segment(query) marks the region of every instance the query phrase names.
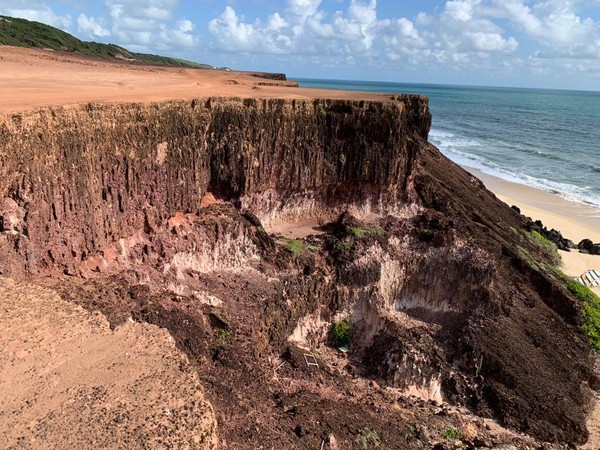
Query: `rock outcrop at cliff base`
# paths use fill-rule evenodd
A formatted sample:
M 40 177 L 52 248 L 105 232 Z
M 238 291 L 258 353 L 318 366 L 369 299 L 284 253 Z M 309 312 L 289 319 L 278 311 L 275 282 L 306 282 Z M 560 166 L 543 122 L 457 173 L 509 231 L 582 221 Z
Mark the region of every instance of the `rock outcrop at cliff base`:
M 483 187 L 482 183 L 441 155 L 427 140 L 431 120 L 426 97 L 390 96 L 378 101 L 240 99 L 210 98 L 149 104 L 112 104 L 43 109 L 0 117 L 0 268 L 5 276 L 42 278 L 65 298 L 105 314 L 115 328 L 129 318 L 166 327 L 196 367 L 217 415 L 222 441 L 230 448 L 254 448 L 257 439 L 277 448 L 316 448 L 333 438 L 343 448 L 359 448 L 369 429 L 389 448 L 414 448 L 414 441 L 435 445 L 448 426 L 477 429 L 465 443 L 487 442 L 484 422 L 456 423 L 454 415 L 436 416 L 425 401 L 443 401 L 543 441 L 580 444 L 589 437 L 585 424 L 592 370 L 589 344 L 579 330 L 582 308 L 550 270 L 548 259 L 523 231 L 527 222 Z M 347 358 L 330 346 L 329 325 L 349 317 L 354 337 Z M 296 237 L 292 231 L 297 227 L 311 228 L 311 237 Z M 319 368 L 307 366 L 302 354 L 313 353 Z M 511 442 L 524 443 L 528 438 L 511 434 Z M 279 229 L 292 230 L 291 238 L 277 235 Z

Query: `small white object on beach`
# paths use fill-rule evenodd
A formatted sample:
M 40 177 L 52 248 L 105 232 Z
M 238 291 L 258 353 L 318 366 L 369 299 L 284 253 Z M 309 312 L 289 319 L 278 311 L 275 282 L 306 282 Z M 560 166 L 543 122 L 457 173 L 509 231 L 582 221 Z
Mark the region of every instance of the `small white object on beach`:
M 600 286 L 600 270 L 592 269 L 585 272 L 577 278 L 577 281 L 586 286 L 591 287 L 596 287 Z

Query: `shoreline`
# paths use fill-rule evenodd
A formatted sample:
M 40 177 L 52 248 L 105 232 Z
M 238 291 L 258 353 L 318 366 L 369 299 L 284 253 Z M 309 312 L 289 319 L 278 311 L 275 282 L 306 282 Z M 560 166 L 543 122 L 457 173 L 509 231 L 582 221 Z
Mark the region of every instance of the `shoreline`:
M 577 244 L 585 237 L 595 242 L 600 242 L 600 209 L 587 205 L 570 201 L 559 196 L 539 189 L 505 180 L 485 173 L 478 169 L 466 166 L 461 166 L 470 173 L 481 180 L 487 188 L 491 191 L 502 201 L 510 206 L 514 205 L 520 208 L 522 214 L 536 220 L 541 220 L 548 229 L 553 228 L 561 232 L 563 236 Z M 579 253 L 576 249 L 569 252 L 559 250 L 563 262 L 562 269 L 565 274 L 576 278 L 589 269 L 600 269 L 600 255 L 591 255 Z M 600 296 L 600 286 L 592 289 L 596 294 Z

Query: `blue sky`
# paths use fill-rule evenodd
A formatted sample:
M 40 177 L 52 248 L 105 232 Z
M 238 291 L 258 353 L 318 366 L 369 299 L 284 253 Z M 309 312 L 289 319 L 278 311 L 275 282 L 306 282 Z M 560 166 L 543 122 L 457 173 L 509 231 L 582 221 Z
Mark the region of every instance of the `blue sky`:
M 82 39 L 116 43 L 132 50 L 162 54 L 236 69 L 284 72 L 293 77 L 535 87 L 600 90 L 600 0 L 424 0 L 418 1 L 384 0 L 9 0 L 0 0 L 0 13 L 49 23 L 73 34 Z

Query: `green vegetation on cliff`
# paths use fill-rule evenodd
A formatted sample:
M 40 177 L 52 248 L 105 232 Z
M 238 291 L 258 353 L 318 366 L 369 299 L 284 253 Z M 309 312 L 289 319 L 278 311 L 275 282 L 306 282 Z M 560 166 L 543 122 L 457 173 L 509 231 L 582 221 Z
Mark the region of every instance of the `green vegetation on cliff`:
M 333 323 L 330 327 L 329 331 L 331 340 L 336 347 L 344 347 L 350 345 L 352 338 L 352 328 L 349 317 L 338 322 Z
M 560 265 L 562 260 L 557 248 L 556 244 L 546 238 L 538 232 L 534 230 L 529 233 L 529 235 L 532 241 L 552 262 L 556 266 Z
M 533 270 L 548 274 L 555 279 L 560 281 L 564 286 L 580 303 L 582 310 L 584 320 L 580 328 L 587 336 L 592 347 L 596 350 L 600 352 L 600 298 L 592 290 L 561 271 L 558 267 L 550 265 L 535 258 L 522 247 L 518 247 L 518 251 L 520 255 L 529 266 Z M 530 236 L 533 241 L 537 243 L 550 259 L 558 265 L 560 259 L 554 260 L 555 255 L 559 255 L 555 245 L 547 240 L 534 231 Z
M 581 326 L 581 330 L 588 336 L 590 343 L 597 351 L 600 351 L 600 298 L 592 291 L 587 287 L 558 270 L 555 271 L 563 281 L 568 290 L 578 299 L 583 303 L 583 313 L 585 321 Z
M 23 19 L 4 16 L 0 16 L 0 45 L 8 45 L 21 47 L 58 50 L 80 53 L 87 56 L 103 58 L 113 60 L 121 59 L 133 62 L 175 67 L 212 69 L 212 66 L 163 56 L 131 52 L 124 48 L 116 45 L 82 41 L 63 31 L 48 25 Z

